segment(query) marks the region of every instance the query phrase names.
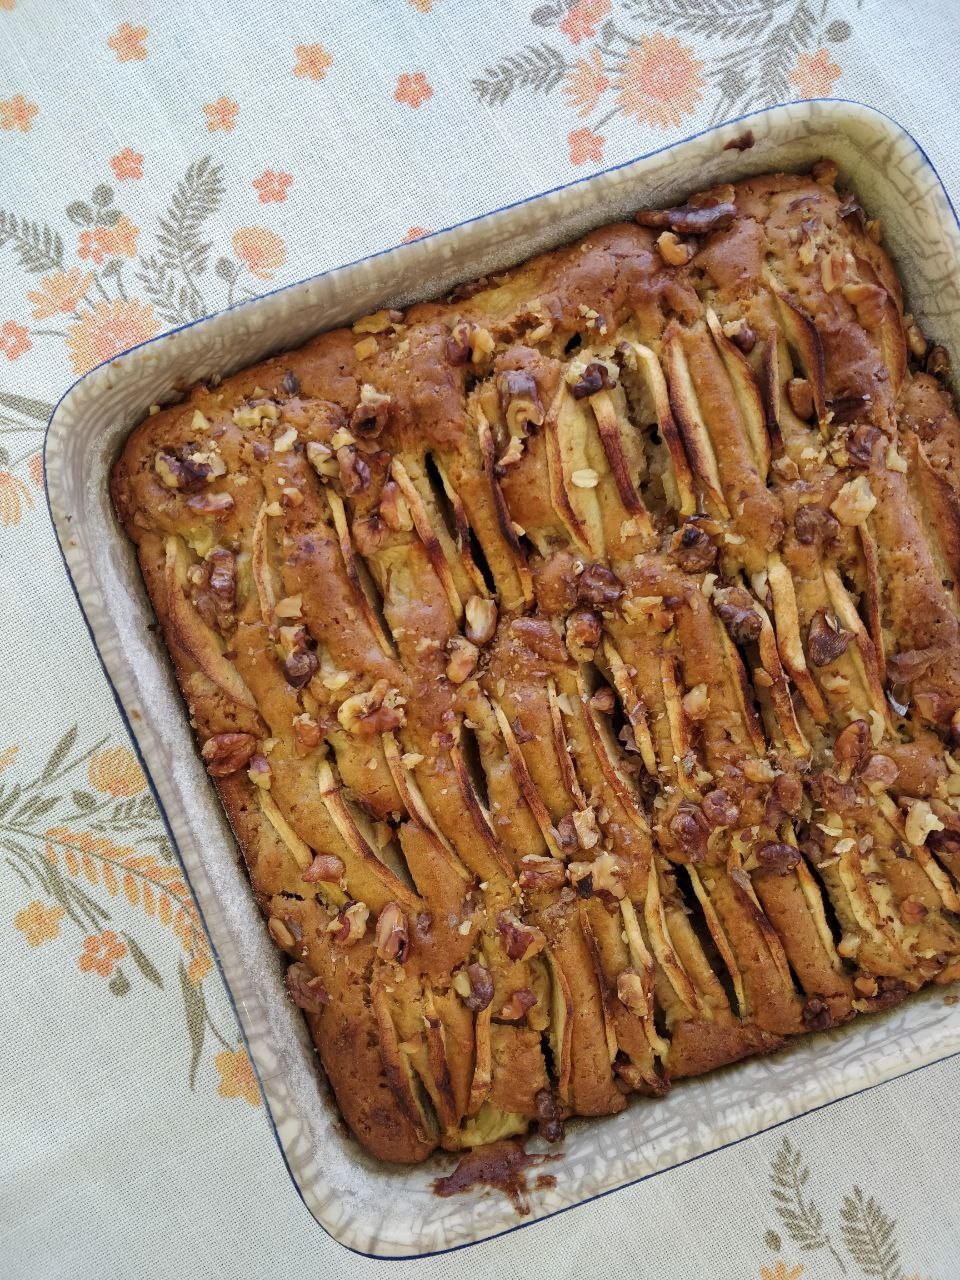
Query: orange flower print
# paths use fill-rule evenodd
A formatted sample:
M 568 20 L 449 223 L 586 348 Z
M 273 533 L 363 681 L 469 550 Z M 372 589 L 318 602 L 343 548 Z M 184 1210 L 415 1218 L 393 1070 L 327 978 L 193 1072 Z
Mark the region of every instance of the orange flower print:
M 220 1077 L 218 1092 L 224 1098 L 244 1098 L 251 1106 L 260 1106 L 262 1101 L 260 1090 L 247 1053 L 241 1048 L 235 1051 L 226 1050 L 216 1055 L 214 1062 Z
M 0 0 L 0 11 L 12 12 L 15 7 L 15 0 Z
M 413 7 L 417 9 L 421 13 L 428 14 L 432 11 L 433 0 L 409 0 Z
M 771 1268 L 763 1266 L 760 1269 L 760 1280 L 800 1280 L 804 1273 L 804 1267 L 801 1263 L 792 1268 L 788 1268 L 782 1259 L 778 1259 L 775 1267 Z
M 118 181 L 130 179 L 140 179 L 143 175 L 144 156 L 140 153 L 127 146 L 110 159 L 110 165 Z
M 0 774 L 13 763 L 19 751 L 19 745 L 13 744 L 0 752 Z
M 265 170 L 259 177 L 253 180 L 252 185 L 256 192 L 261 203 L 278 202 L 283 202 L 293 181 L 292 174 L 270 170 Z
M 65 912 L 63 907 L 48 907 L 39 901 L 32 901 L 14 917 L 14 927 L 23 933 L 30 946 L 35 948 L 58 937 L 60 930 L 60 922 Z
M 591 113 L 597 105 L 600 97 L 609 87 L 609 81 L 604 74 L 599 52 L 594 48 L 587 59 L 578 59 L 574 68 L 567 73 L 564 88 L 564 92 L 572 109 L 577 109 L 580 116 L 585 117 Z
M 110 256 L 132 258 L 136 256 L 138 238 L 140 229 L 129 220 L 126 215 L 122 215 L 112 227 L 99 226 L 93 229 L 85 229 L 80 232 L 78 243 L 78 256 L 85 259 L 90 258 L 98 265 Z
M 639 49 L 631 49 L 622 63 L 616 83 L 618 101 L 625 113 L 634 117 L 640 123 L 666 129 L 680 124 L 683 116 L 692 113 L 701 98 L 703 63 L 693 57 L 693 52 L 675 37 L 668 38 L 658 31 L 653 37 L 641 36 Z
M 122 215 L 112 227 L 107 229 L 109 233 L 110 252 L 115 256 L 134 258 L 137 253 L 137 240 L 140 229 L 129 220 L 126 215 Z
M 212 958 L 208 950 L 204 949 L 198 951 L 190 961 L 186 971 L 188 979 L 192 985 L 197 986 L 208 976 L 213 967 Z
M 800 53 L 795 67 L 789 76 L 789 82 L 797 92 L 797 97 L 801 99 L 809 99 L 828 96 L 832 93 L 834 82 L 841 73 L 841 67 L 832 61 L 827 48 L 821 48 L 814 54 Z
M 33 508 L 33 497 L 24 482 L 10 472 L 0 470 L 0 526 L 8 528 L 18 524 L 22 518 L 24 510 Z
M 107 45 L 115 52 L 118 62 L 141 61 L 147 58 L 147 51 L 144 45 L 148 32 L 146 27 L 131 25 L 128 21 L 119 25 L 117 30 L 107 41 Z
M 0 325 L 0 352 L 11 362 L 18 359 L 32 348 L 32 342 L 26 327 L 11 320 Z
M 232 238 L 233 249 L 237 256 L 257 278 L 264 280 L 272 279 L 275 270 L 284 264 L 287 254 L 286 245 L 281 237 L 267 227 L 241 227 Z
M 83 951 L 78 960 L 79 967 L 84 973 L 95 972 L 106 979 L 110 977 L 117 962 L 127 954 L 127 947 L 111 929 L 97 935 L 90 935 L 85 939 Z
M 405 103 L 415 110 L 433 96 L 433 91 L 423 71 L 411 74 L 401 74 L 398 78 L 394 96 L 395 100 L 399 103 Z
M 126 745 L 95 752 L 88 763 L 88 779 L 95 790 L 116 797 L 132 797 L 142 792 L 146 786 L 146 779 L 133 751 Z
M 568 137 L 571 164 L 578 165 L 590 162 L 601 163 L 603 156 L 604 138 L 595 134 L 588 128 L 582 128 L 570 133 Z
M 234 130 L 236 119 L 239 112 L 239 104 L 226 96 L 222 96 L 214 102 L 203 106 L 203 111 L 206 116 L 206 127 L 209 132 L 221 131 L 229 133 Z
M 39 291 L 28 291 L 27 298 L 32 306 L 32 317 L 38 320 L 43 320 L 60 313 L 71 313 L 75 311 L 80 301 L 87 293 L 93 278 L 92 273 L 85 273 L 77 266 L 66 272 L 60 271 L 41 278 Z
M 323 80 L 334 60 L 322 44 L 297 45 L 295 51 L 297 60 L 294 69 L 294 75 L 319 81 Z
M 418 226 L 414 226 L 409 228 L 403 238 L 404 243 L 414 241 L 430 234 L 429 229 Z
M 155 336 L 159 328 L 152 307 L 137 300 L 117 299 L 111 302 L 100 302 L 78 322 L 68 328 L 66 344 L 74 370 L 82 375 L 98 364 Z
M 611 0 L 580 0 L 570 10 L 566 16 L 559 24 L 559 28 L 573 44 L 578 44 L 584 39 L 588 39 L 594 36 L 596 23 L 611 12 Z
M 25 133 L 30 131 L 34 117 L 38 114 L 39 109 L 37 105 L 25 99 L 22 94 L 17 93 L 12 99 L 0 101 L 0 127 L 4 130 L 12 130 L 17 129 Z
M 42 453 L 37 453 L 30 457 L 28 464 L 28 473 L 31 480 L 38 489 L 42 489 L 44 485 L 44 465 Z M 0 754 L 0 771 L 2 771 L 3 763 L 3 756 Z

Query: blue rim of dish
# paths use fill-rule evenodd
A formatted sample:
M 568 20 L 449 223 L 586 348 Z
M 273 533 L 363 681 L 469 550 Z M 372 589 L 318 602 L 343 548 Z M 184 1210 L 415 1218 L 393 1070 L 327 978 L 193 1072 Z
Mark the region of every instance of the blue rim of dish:
M 468 1241 L 427 1252 L 384 1254 L 362 1249 L 341 1241 L 312 1212 L 287 1156 L 237 1002 L 206 921 L 203 908 L 181 854 L 171 824 L 121 697 L 105 664 L 90 621 L 76 585 L 52 508 L 46 473 L 46 458 L 50 429 L 62 404 L 80 385 L 98 371 L 138 351 L 198 326 L 216 321 L 228 313 L 256 305 L 269 298 L 385 256 L 582 185 L 663 154 L 683 144 L 709 136 L 786 108 L 817 104 L 847 106 L 881 117 L 910 141 L 934 177 L 960 232 L 960 215 L 935 165 L 920 142 L 896 119 L 880 109 L 857 100 L 827 97 L 776 103 L 696 132 L 630 159 L 536 193 L 441 228 L 411 242 L 403 242 L 289 283 L 161 333 L 93 367 L 68 386 L 55 405 L 44 432 L 44 488 L 47 510 L 67 577 L 94 651 L 147 782 L 173 850 L 190 889 L 259 1087 L 269 1124 L 291 1183 L 313 1222 L 336 1244 L 359 1256 L 386 1262 L 425 1260 L 480 1245 L 543 1222 L 778 1129 L 784 1125 L 945 1062 L 960 1058 L 959 1050 L 846 1093 L 700 1153 L 596 1193 L 581 1200 Z

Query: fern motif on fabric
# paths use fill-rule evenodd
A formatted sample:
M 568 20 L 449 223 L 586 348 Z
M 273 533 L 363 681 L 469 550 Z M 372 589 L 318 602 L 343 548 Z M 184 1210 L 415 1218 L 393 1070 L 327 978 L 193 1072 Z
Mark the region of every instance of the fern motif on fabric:
M 773 1156 L 769 1177 L 773 1206 L 781 1227 L 801 1253 L 829 1252 L 840 1276 L 867 1276 L 874 1280 L 920 1280 L 916 1272 L 906 1273 L 903 1269 L 895 1219 L 887 1213 L 872 1195 L 868 1195 L 858 1185 L 843 1197 L 838 1207 L 839 1235 L 831 1236 L 819 1203 L 810 1190 L 811 1170 L 798 1149 L 785 1136 Z M 760 1280 L 798 1280 L 807 1274 L 804 1264 L 793 1265 L 784 1259 L 784 1242 L 778 1231 L 771 1227 L 764 1234 L 764 1244 L 778 1256 L 774 1264 L 760 1266 Z
M 551 36 L 532 40 L 488 66 L 471 80 L 478 100 L 495 108 L 519 93 L 552 94 L 561 89 L 569 107 L 591 121 L 590 130 L 599 130 L 619 116 L 662 130 L 676 127 L 697 112 L 711 124 L 778 101 L 831 95 L 842 70 L 834 56 L 853 33 L 834 0 L 767 0 L 746 4 L 739 0 L 627 0 L 615 5 L 609 0 L 558 0 L 537 6 L 529 16 L 532 27 Z M 571 141 L 571 159 L 577 164 L 576 147 Z

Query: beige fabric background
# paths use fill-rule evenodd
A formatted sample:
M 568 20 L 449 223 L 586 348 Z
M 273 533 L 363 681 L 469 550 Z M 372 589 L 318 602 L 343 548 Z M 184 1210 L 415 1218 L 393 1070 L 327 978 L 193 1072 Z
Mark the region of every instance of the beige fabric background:
M 0 965 L 0 1274 L 12 1277 L 243 1276 L 630 1276 L 831 1280 L 838 1276 L 953 1280 L 960 1275 L 958 1061 L 944 1062 L 506 1238 L 429 1261 L 378 1264 L 346 1253 L 314 1225 L 289 1182 L 243 1053 L 236 1024 L 66 582 L 44 506 L 39 452 L 48 409 L 80 372 L 138 340 L 244 297 L 650 150 L 744 109 L 784 98 L 831 93 L 876 104 L 908 126 L 931 155 L 955 200 L 960 194 L 955 68 L 960 54 L 960 8 L 951 0 L 911 4 L 845 0 L 568 0 L 474 3 L 463 0 L 368 0 L 319 6 L 280 1 L 0 0 Z

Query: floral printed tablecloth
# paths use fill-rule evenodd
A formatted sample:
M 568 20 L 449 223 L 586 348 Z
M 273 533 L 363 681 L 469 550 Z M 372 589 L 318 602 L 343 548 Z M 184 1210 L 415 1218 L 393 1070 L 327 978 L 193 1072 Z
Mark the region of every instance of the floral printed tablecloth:
M 350 1256 L 315 1227 L 289 1182 L 207 940 L 67 586 L 43 499 L 42 433 L 53 404 L 76 376 L 135 343 L 240 299 L 652 149 L 718 121 L 779 100 L 828 95 L 856 98 L 887 109 L 921 139 L 955 198 L 960 195 L 955 69 L 960 49 L 960 11 L 953 1 L 864 0 L 345 0 L 329 6 L 247 0 L 97 0 L 0 0 L 0 956 L 4 977 L 0 1009 L 0 1273 L 12 1277 L 295 1275 L 596 1275 L 807 1280 L 960 1276 L 958 1062 L 949 1060 L 495 1243 L 425 1262 L 383 1264 Z

